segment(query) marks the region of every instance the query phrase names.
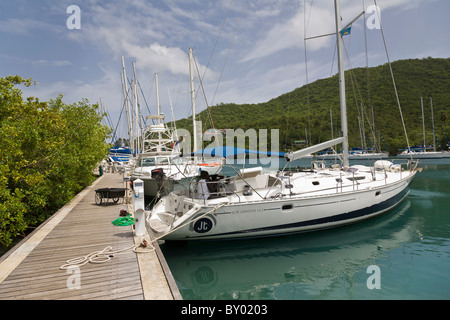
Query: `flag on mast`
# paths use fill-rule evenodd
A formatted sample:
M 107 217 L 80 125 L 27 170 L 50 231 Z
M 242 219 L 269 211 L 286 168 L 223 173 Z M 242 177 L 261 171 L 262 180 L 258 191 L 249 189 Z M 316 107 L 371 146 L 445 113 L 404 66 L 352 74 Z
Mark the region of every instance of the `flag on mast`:
M 341 31 L 341 35 L 344 36 L 349 35 L 351 32 L 351 28 L 353 27 L 349 26 L 351 27 L 346 28 Z

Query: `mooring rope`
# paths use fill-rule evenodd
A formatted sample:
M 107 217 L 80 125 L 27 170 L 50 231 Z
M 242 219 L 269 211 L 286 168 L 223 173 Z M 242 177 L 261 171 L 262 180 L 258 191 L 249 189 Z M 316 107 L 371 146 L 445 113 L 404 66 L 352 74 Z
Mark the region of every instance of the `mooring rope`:
M 104 249 L 99 251 L 95 251 L 84 256 L 74 258 L 67 260 L 65 264 L 61 265 L 60 268 L 62 270 L 68 269 L 76 267 L 80 268 L 81 267 L 88 263 L 99 264 L 104 263 L 109 261 L 116 255 L 127 251 L 132 250 L 136 253 L 150 253 L 156 250 L 153 244 L 155 242 L 189 224 L 196 221 L 210 213 L 216 210 L 225 205 L 225 203 L 223 203 L 204 213 L 192 220 L 190 220 L 181 225 L 165 234 L 152 240 L 145 237 L 141 239 L 140 243 L 119 250 L 115 250 L 110 246 L 105 247 Z

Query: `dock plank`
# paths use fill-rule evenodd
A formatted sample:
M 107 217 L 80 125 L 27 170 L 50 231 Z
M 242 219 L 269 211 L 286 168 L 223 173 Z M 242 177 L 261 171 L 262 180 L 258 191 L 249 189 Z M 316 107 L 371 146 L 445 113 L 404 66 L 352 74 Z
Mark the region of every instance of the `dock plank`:
M 135 253 L 132 249 L 136 242 L 132 226 L 114 226 L 111 222 L 119 216 L 120 210 L 130 210 L 130 206 L 125 203 L 102 205 L 95 205 L 95 189 L 107 187 L 124 187 L 120 175 L 105 174 L 90 187 L 86 188 L 69 206 L 61 209 L 31 236 L 0 260 L 0 299 L 65 299 L 94 299 L 130 299 L 134 300 L 153 299 L 179 299 L 179 292 L 172 293 L 173 288 L 168 285 L 167 277 L 160 263 L 161 258 L 154 253 Z M 125 249 L 119 253 L 113 253 L 109 261 L 102 263 L 88 263 L 75 270 L 59 269 L 68 260 L 105 249 L 111 246 L 113 251 Z M 160 273 L 151 277 L 151 281 L 157 281 L 149 284 L 149 267 L 138 263 L 143 259 L 155 269 L 160 269 Z M 78 275 L 79 288 L 71 288 L 76 283 L 71 280 Z M 44 229 L 43 235 L 38 233 Z M 62 217 L 57 216 L 62 212 Z

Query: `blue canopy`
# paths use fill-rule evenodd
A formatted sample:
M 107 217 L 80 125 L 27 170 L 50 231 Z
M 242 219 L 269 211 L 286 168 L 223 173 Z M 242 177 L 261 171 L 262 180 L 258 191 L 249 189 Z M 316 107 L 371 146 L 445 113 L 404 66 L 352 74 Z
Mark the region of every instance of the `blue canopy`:
M 124 154 L 132 154 L 132 150 L 128 147 L 113 147 L 109 149 L 110 154 L 111 153 Z
M 221 147 L 208 148 L 191 153 L 191 156 L 218 157 L 229 157 L 233 156 L 247 154 L 245 155 L 254 154 L 264 156 L 284 157 L 285 153 L 283 152 L 264 152 L 255 150 L 251 150 L 242 148 L 227 146 L 219 146 Z

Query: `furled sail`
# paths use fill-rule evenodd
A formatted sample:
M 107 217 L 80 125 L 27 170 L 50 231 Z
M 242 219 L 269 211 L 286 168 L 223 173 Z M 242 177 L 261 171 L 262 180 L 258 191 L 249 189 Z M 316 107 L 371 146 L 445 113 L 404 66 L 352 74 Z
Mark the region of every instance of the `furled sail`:
M 313 153 L 329 148 L 338 144 L 342 143 L 344 139 L 345 138 L 342 137 L 338 138 L 309 147 L 300 150 L 287 154 L 286 155 L 287 158 L 292 161 L 292 160 L 296 160 Z

